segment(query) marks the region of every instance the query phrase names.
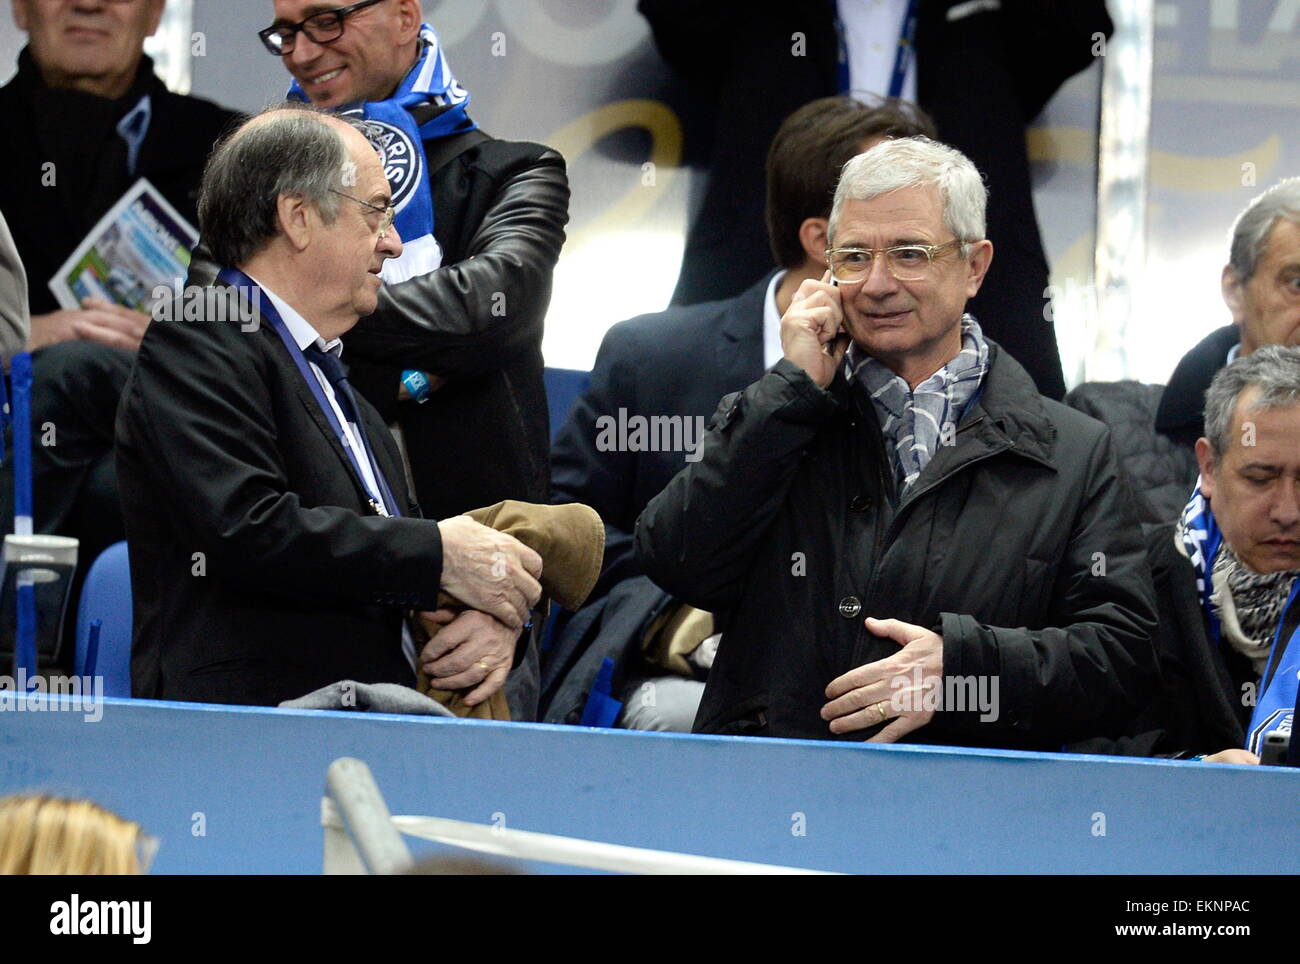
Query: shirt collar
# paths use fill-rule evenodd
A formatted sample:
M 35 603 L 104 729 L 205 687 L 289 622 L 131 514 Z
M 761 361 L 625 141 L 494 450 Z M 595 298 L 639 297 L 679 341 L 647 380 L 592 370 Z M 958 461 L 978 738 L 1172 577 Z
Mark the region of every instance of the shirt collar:
M 341 339 L 337 338 L 327 341 L 318 332 L 303 316 L 265 284 L 250 274 L 249 277 L 256 282 L 278 312 L 300 351 L 313 345 L 323 351 L 332 353 L 337 357 L 341 357 L 342 346 Z
M 777 306 L 776 297 L 779 287 L 786 275 L 787 271 L 779 271 L 773 277 L 768 286 L 764 304 L 763 327 L 764 362 L 765 368 L 769 369 L 782 359 L 784 353 L 780 339 L 780 330 L 781 314 Z

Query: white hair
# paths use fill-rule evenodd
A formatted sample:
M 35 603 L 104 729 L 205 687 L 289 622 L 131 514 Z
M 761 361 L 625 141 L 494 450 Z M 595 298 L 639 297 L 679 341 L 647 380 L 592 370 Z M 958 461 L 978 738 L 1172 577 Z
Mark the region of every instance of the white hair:
M 944 225 L 963 243 L 985 239 L 985 213 L 987 193 L 982 177 L 969 158 L 955 149 L 920 135 L 911 137 L 883 140 L 869 150 L 850 159 L 842 169 L 835 193 L 828 226 L 828 234 L 833 240 L 844 202 L 848 200 L 869 200 L 907 187 L 933 185 L 938 188 L 942 199 Z
M 1280 218 L 1300 223 L 1300 177 L 1293 177 L 1281 181 L 1254 199 L 1239 216 L 1233 227 L 1230 251 L 1230 264 L 1241 282 L 1250 281 L 1271 230 Z

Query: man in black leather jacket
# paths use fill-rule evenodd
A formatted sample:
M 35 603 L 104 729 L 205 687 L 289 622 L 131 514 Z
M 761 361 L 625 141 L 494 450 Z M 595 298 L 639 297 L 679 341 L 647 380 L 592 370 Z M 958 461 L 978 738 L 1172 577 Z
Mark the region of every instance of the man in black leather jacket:
M 553 271 L 564 237 L 569 192 L 562 157 L 543 145 L 490 139 L 466 124 L 445 136 L 429 137 L 423 120 L 420 127 L 436 219 L 433 233 L 442 252 L 440 267 L 382 288 L 379 307 L 343 341 L 352 381 L 389 422 L 400 422 L 418 498 L 426 517 L 442 518 L 508 498 L 546 503 L 549 495 L 549 429 L 543 381 L 542 336 Z M 312 0 L 275 0 L 273 29 L 288 38 L 280 58 L 308 101 L 327 110 L 386 100 L 403 88 L 433 35 L 422 29 L 419 0 L 383 0 L 356 10 L 322 31 L 320 5 Z M 402 371 L 423 371 L 432 385 L 425 403 L 403 397 Z M 462 107 L 469 97 L 453 79 L 445 98 L 447 111 Z M 293 30 L 310 16 L 305 30 Z

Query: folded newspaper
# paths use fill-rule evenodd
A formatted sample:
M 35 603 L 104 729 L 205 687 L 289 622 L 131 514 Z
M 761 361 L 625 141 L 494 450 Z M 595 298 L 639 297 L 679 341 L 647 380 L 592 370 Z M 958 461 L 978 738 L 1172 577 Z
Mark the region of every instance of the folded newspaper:
M 62 309 L 77 309 L 85 297 L 94 296 L 149 314 L 159 285 L 166 288 L 169 297 L 186 276 L 198 233 L 147 180 L 141 177 L 100 220 L 48 283 Z

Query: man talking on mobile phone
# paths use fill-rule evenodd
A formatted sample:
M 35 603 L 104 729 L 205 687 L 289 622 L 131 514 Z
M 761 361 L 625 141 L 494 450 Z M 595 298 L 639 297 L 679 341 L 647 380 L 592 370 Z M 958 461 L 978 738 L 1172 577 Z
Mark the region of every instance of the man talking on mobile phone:
M 780 323 L 784 358 L 750 387 L 721 401 L 699 458 L 678 474 L 637 520 L 637 548 L 649 576 L 676 596 L 717 614 L 725 629 L 694 728 L 700 732 L 1058 750 L 1067 739 L 1122 731 L 1145 700 L 1153 681 L 1154 594 L 1130 495 L 1120 479 L 1105 426 L 1040 395 L 1024 369 L 988 337 L 964 307 L 982 283 L 994 253 L 985 233 L 986 187 L 972 162 L 958 151 L 920 136 L 885 141 L 844 165 L 829 220 L 828 273 L 802 283 Z

